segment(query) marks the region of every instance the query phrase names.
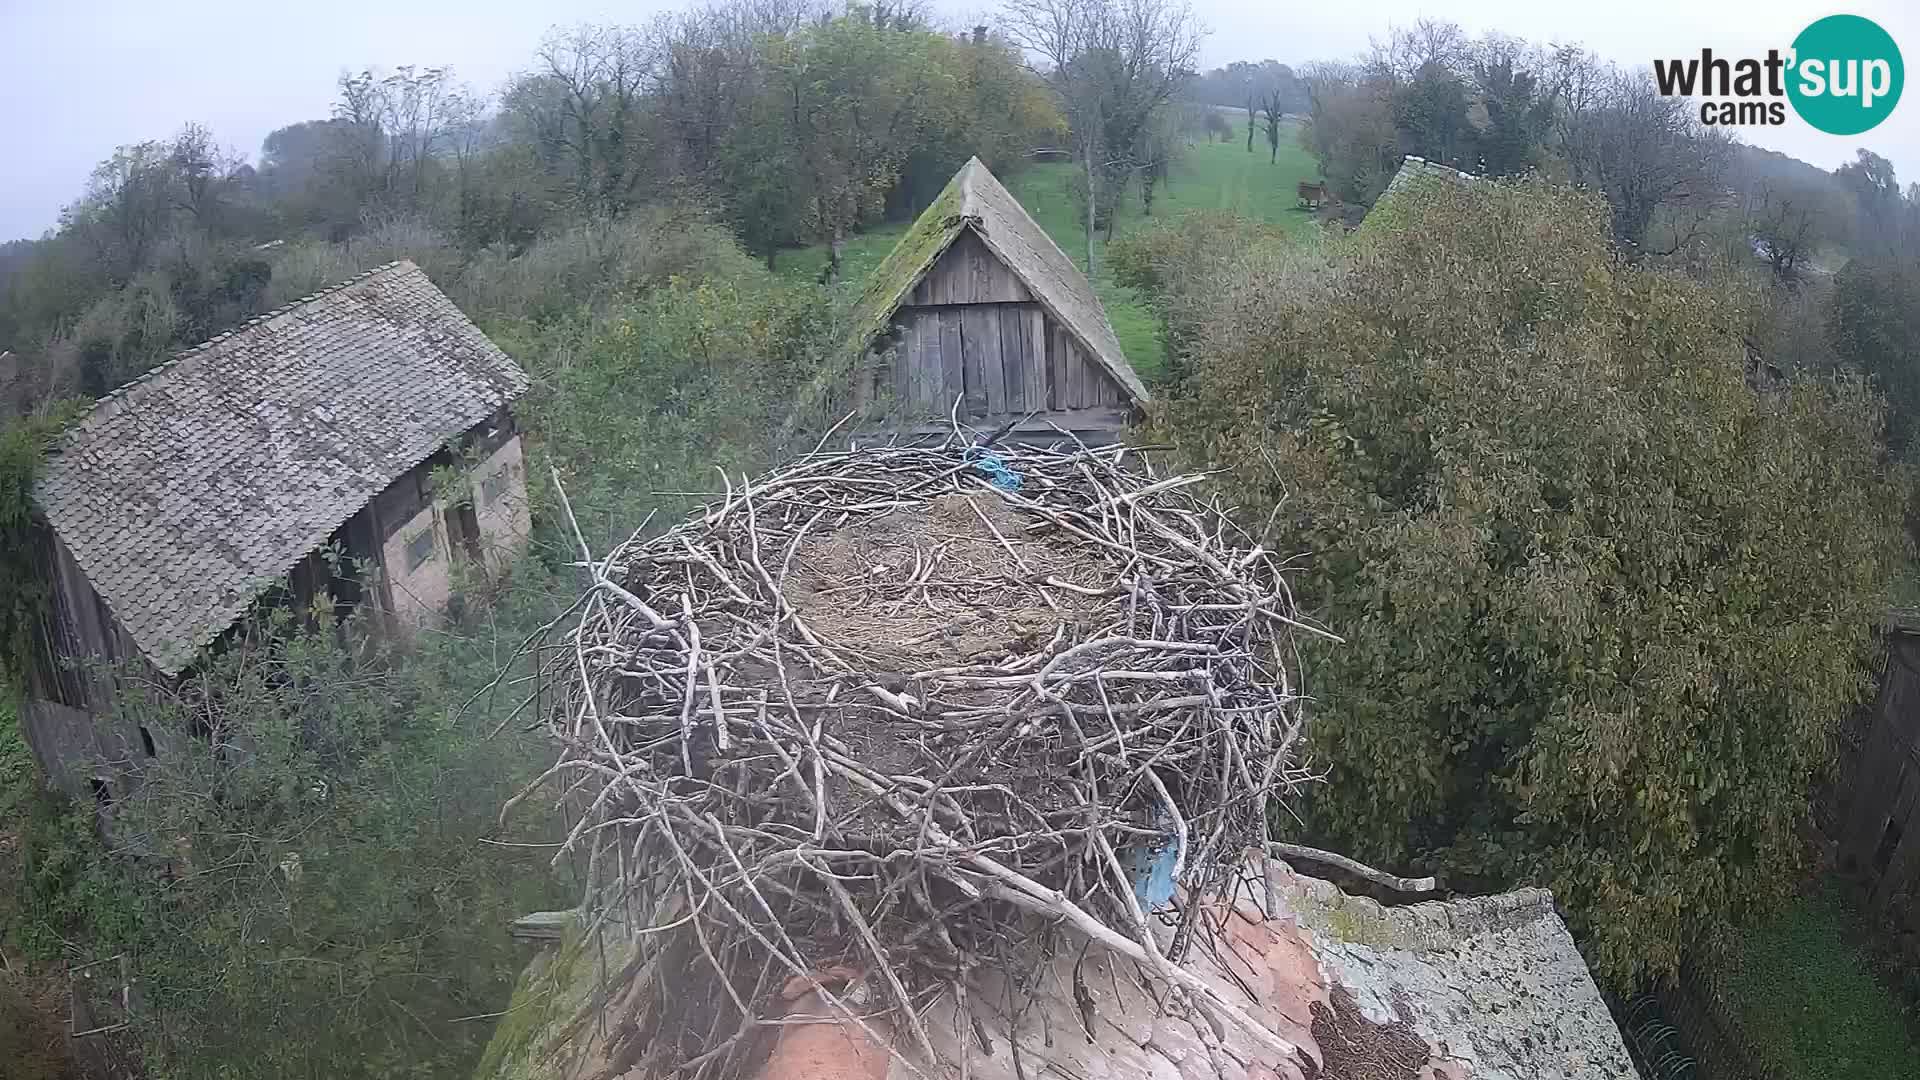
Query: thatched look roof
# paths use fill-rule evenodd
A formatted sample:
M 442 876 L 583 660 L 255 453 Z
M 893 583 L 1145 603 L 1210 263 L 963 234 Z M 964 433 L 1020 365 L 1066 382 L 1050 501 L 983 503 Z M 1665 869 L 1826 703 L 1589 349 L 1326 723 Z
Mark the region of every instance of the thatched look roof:
M 410 261 L 389 264 L 224 333 L 106 396 L 68 433 L 45 466 L 34 492 L 35 502 L 118 621 L 156 668 L 167 675 L 181 671 L 263 593 L 390 484 L 522 392 L 527 375 L 491 342 Z
M 855 329 L 850 351 L 861 354 L 889 325 L 894 312 L 963 231 L 972 230 L 1123 388 L 1135 403 L 1144 403 L 1151 396 L 1127 360 L 1089 280 L 976 156 L 959 170 L 874 273 L 855 310 Z

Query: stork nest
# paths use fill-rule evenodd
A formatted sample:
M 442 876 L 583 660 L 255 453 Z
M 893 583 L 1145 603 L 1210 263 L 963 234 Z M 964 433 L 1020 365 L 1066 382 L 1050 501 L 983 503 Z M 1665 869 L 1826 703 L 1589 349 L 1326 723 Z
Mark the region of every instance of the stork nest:
M 764 1054 L 786 1002 L 805 990 L 913 1063 L 936 1057 L 919 1017 L 938 994 L 964 993 L 974 967 L 1029 971 L 1064 941 L 1091 942 L 1133 960 L 1174 999 L 1229 1024 L 1254 1022 L 1177 965 L 1181 952 L 1212 934 L 1207 905 L 1166 901 L 1142 880 L 1170 861 L 1180 898 L 1213 894 L 1267 838 L 1269 805 L 1303 779 L 1292 754 L 1303 723 L 1293 642 L 1315 629 L 1295 612 L 1280 559 L 1242 532 L 1193 475 L 1159 477 L 1130 449 L 980 449 L 952 440 L 945 446 L 815 453 L 737 487 L 676 528 L 582 560 L 592 579 L 570 632 L 545 650 L 546 720 L 562 751 L 548 774 L 578 816 L 562 851 L 589 850 L 588 910 L 603 932 L 628 934 L 638 952 L 626 975 L 653 985 L 616 1025 L 642 1075 L 747 1076 Z

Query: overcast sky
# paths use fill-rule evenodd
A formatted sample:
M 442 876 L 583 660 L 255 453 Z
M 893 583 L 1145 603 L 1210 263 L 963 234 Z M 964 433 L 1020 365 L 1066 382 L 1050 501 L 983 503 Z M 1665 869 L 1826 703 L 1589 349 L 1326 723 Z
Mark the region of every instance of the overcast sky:
M 61 206 L 76 196 L 92 166 L 119 145 L 167 136 L 189 120 L 206 124 L 223 143 L 254 157 L 265 134 L 285 124 L 327 115 L 339 73 L 369 67 L 447 65 L 475 88 L 492 91 L 525 63 L 549 26 L 587 21 L 640 22 L 659 11 L 686 5 L 658 0 L 399 0 L 272 4 L 202 0 L 181 4 L 150 0 L 0 0 L 0 239 L 36 235 L 54 224 Z M 1209 29 L 1204 64 L 1271 58 L 1292 64 L 1354 55 L 1390 26 L 1428 17 L 1454 20 L 1476 35 L 1489 29 L 1537 41 L 1581 44 L 1625 65 L 1645 65 L 1657 56 L 1685 56 L 1707 46 L 1736 58 L 1787 46 L 1804 25 L 1823 15 L 1846 11 L 1875 19 L 1902 45 L 1908 68 L 1920 62 L 1920 4 L 1912 0 L 1864 0 L 1839 9 L 1777 0 L 1599 0 L 1575 6 L 1546 0 L 1396 0 L 1287 4 L 1264 0 L 1193 0 Z M 1831 169 L 1863 144 L 1892 159 L 1904 181 L 1920 180 L 1920 94 L 1910 87 L 1892 117 L 1861 137 L 1827 137 L 1790 116 L 1785 128 L 1740 128 L 1747 139 Z M 959 26 L 994 8 L 993 0 L 935 0 L 938 10 Z

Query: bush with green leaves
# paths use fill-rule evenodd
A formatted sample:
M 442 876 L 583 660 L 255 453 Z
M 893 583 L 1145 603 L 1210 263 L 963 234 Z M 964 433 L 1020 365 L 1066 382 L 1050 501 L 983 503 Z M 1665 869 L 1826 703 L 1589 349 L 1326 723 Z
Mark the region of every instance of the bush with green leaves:
M 542 767 L 546 751 L 509 718 L 525 685 L 470 701 L 531 627 L 554 612 L 537 581 L 527 581 L 494 606 L 469 607 L 469 625 L 423 635 L 405 658 L 354 632 L 304 631 L 287 611 L 206 662 L 182 685 L 128 693 L 117 703 L 123 718 L 146 728 L 166 752 L 135 763 L 137 782 L 108 809 L 104 842 L 93 828 L 92 809 L 35 798 L 23 824 L 23 858 L 9 930 L 15 947 L 50 960 L 75 941 L 92 957 L 126 953 L 140 993 L 134 1029 L 150 1076 L 165 1078 L 462 1076 L 473 1067 L 491 1029 L 484 1015 L 501 1008 L 525 959 L 505 933 L 514 916 L 566 904 L 573 895 L 547 865 L 550 848 L 492 845 L 542 839 L 559 828 L 549 809 L 499 825 L 500 806 Z
M 1609 253 L 1607 207 L 1597 197 L 1532 181 L 1432 186 L 1409 198 L 1395 223 L 1367 229 L 1333 252 L 1327 270 L 1302 277 L 1297 256 L 1255 251 L 1218 276 L 1188 282 L 1180 332 L 1192 377 L 1160 413 L 1161 431 L 1195 464 L 1212 468 L 1273 549 L 1300 553 L 1299 599 L 1348 640 L 1310 655 L 1313 758 L 1328 774 L 1304 807 L 1310 831 L 1363 859 L 1438 870 L 1457 888 L 1548 885 L 1568 912 L 1595 971 L 1617 988 L 1642 975 L 1672 972 L 1690 944 L 1783 898 L 1793 879 L 1812 782 L 1829 763 L 1837 722 L 1869 692 L 1873 632 L 1901 546 L 1902 483 L 1883 459 L 1881 404 L 1860 381 L 1801 379 L 1776 392 L 1755 392 L 1743 378 L 1742 297 L 1675 276 L 1622 266 Z
M 546 327 L 516 329 L 497 338 L 528 365 L 536 384 L 519 408 L 522 419 L 540 434 L 535 492 L 552 511 L 559 507 L 546 487 L 545 464 L 559 467 L 582 528 L 597 553 L 625 540 L 651 510 L 670 515 L 698 501 L 685 493 L 720 490 L 722 470 L 733 477 L 767 468 L 777 455 L 780 425 L 799 386 L 816 372 L 832 335 L 835 313 L 816 286 L 785 281 L 749 262 L 730 275 L 699 278 L 674 275 L 657 287 Z M 547 516 L 549 526 L 565 522 L 557 513 Z M 570 534 L 559 542 L 572 549 Z

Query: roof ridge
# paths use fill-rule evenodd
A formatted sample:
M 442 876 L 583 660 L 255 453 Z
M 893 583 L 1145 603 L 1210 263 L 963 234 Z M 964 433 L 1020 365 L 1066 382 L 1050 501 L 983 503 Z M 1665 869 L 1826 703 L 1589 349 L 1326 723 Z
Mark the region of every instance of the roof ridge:
M 240 333 L 266 321 L 282 316 L 297 308 L 333 296 L 383 273 L 407 266 L 417 267 L 411 260 L 399 259 L 377 266 L 271 310 L 251 317 L 244 322 L 173 354 L 166 360 L 95 399 L 88 411 L 48 453 L 54 455 L 100 410 L 123 404 L 134 390 L 179 367 L 184 361 L 211 351 Z
M 975 182 L 976 170 L 984 169 L 984 165 L 975 154 L 962 167 L 958 175 L 960 187 L 960 196 L 959 217 L 964 218 L 979 218 Z

